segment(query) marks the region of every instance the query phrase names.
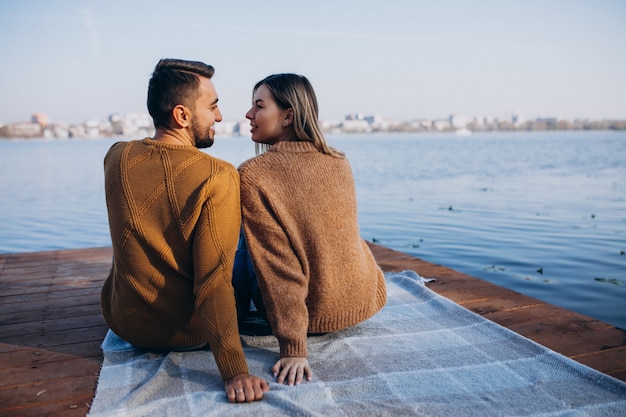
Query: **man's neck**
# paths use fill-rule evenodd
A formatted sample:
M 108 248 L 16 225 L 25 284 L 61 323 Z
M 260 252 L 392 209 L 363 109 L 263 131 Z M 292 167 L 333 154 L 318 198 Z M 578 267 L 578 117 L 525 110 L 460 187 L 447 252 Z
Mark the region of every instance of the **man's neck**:
M 181 145 L 194 146 L 195 145 L 191 138 L 184 132 L 179 131 L 170 129 L 164 129 L 158 128 L 155 133 L 153 140 L 165 143 Z

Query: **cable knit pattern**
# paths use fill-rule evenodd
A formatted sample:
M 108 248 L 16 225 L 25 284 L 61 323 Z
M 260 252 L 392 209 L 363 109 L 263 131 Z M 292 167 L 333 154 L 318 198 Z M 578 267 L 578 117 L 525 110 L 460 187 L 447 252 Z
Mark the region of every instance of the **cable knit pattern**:
M 209 343 L 224 381 L 248 371 L 238 332 L 234 295 L 231 281 L 234 259 L 241 222 L 238 172 L 232 165 L 206 154 L 191 146 L 166 144 L 146 138 L 142 141 L 120 142 L 113 145 L 105 157 L 105 190 L 114 257 L 113 267 L 102 289 L 101 302 L 104 317 L 109 327 L 122 338 L 136 346 L 151 349 L 183 348 Z
M 325 333 L 339 330 L 358 323 L 372 316 L 386 304 L 386 291 L 384 277 L 368 247 L 359 234 L 356 197 L 352 173 L 348 160 L 320 153 L 310 142 L 279 142 L 266 152 L 243 163 L 240 167 L 243 226 L 249 250 L 272 329 L 279 342 L 281 356 L 307 357 L 306 333 Z

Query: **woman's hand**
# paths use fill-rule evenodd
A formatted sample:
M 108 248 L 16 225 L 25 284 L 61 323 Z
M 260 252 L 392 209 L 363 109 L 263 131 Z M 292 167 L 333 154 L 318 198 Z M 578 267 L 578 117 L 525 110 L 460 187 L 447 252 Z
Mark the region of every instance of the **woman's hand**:
M 305 376 L 307 381 L 311 381 L 313 377 L 313 374 L 306 358 L 296 357 L 283 357 L 278 360 L 271 370 L 273 374 L 279 384 L 286 383 L 291 386 L 301 384 Z
M 262 399 L 264 392 L 270 391 L 269 384 L 264 379 L 248 374 L 241 374 L 234 377 L 229 380 L 225 381 L 225 391 L 229 402 L 234 403 L 250 402 Z

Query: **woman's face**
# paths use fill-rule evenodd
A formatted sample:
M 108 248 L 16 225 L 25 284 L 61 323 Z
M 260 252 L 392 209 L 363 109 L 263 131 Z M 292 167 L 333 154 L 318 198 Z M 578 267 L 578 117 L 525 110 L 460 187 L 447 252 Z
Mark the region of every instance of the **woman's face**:
M 277 105 L 272 94 L 266 85 L 262 85 L 253 93 L 252 105 L 251 109 L 246 113 L 246 118 L 250 120 L 252 139 L 254 142 L 272 145 L 278 142 L 293 139 L 291 117 L 292 112 L 290 109 L 284 110 Z

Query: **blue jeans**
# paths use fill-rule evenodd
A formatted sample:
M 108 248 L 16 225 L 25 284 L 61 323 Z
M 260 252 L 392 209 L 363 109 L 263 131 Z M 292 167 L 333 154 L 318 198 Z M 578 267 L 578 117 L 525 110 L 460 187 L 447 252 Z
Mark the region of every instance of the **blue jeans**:
M 241 231 L 238 245 L 235 257 L 232 280 L 235 295 L 238 319 L 241 324 L 250 311 L 252 302 L 262 318 L 266 319 L 266 314 L 260 291 L 258 287 L 258 282 L 249 254 L 243 231 Z

